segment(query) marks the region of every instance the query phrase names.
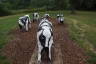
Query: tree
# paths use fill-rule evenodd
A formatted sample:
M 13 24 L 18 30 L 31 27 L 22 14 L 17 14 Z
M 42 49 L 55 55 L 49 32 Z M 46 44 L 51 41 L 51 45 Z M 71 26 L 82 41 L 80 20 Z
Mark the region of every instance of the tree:
M 3 16 L 11 14 L 11 13 L 6 6 L 3 5 L 5 4 L 0 3 L 0 16 Z
M 56 4 L 55 8 L 59 10 L 63 10 L 66 9 L 67 5 L 67 0 L 55 0 L 55 6 Z

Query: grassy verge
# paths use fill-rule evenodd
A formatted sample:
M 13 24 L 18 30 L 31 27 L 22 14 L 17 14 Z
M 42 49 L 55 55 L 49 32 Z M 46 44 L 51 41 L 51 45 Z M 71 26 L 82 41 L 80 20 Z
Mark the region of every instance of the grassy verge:
M 96 49 L 95 51 L 96 47 L 96 17 L 95 19 L 96 15 L 96 12 L 77 12 L 77 14 L 75 15 L 70 15 L 66 16 L 66 20 L 68 21 L 66 21 L 69 25 L 69 30 L 71 39 L 78 43 L 80 46 L 80 47 L 84 48 L 86 52 L 88 55 L 89 56 L 92 58 L 88 59 L 89 64 L 96 64 Z
M 5 58 L 7 57 L 1 55 L 1 50 L 4 46 L 6 43 L 7 45 L 7 43 L 10 39 L 11 35 L 8 35 L 8 34 L 12 29 L 16 28 L 18 19 L 20 16 L 25 15 L 23 14 L 19 15 L 15 15 L 3 17 L 0 17 L 0 64 L 9 64 L 11 62 L 7 61 L 9 60 Z

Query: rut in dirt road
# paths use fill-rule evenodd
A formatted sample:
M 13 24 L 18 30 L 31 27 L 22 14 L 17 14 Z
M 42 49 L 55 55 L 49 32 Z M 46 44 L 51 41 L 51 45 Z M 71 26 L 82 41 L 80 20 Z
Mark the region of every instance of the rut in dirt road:
M 52 48 L 52 64 L 86 64 L 86 58 L 87 58 L 84 52 L 84 50 L 77 45 L 71 40 L 70 39 L 68 32 L 68 25 L 66 24 L 61 25 L 60 23 L 59 25 L 55 19 L 49 19 L 52 21 L 53 25 L 53 30 L 54 42 L 54 46 Z M 12 35 L 14 35 L 14 36 L 11 41 L 7 44 L 3 50 L 4 52 L 3 51 L 4 55 L 5 55 L 10 59 L 12 64 L 37 64 L 37 44 L 36 46 L 37 42 L 36 40 L 37 26 L 38 26 L 37 23 L 32 23 L 32 29 L 28 32 L 23 33 L 21 32 L 17 29 L 13 31 L 12 30 Z M 48 64 L 48 62 L 44 62 L 41 64 Z

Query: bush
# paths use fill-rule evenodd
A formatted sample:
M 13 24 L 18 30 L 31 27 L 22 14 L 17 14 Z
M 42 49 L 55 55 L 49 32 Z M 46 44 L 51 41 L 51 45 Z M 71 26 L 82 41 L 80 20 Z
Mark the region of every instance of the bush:
M 43 8 L 34 8 L 32 9 L 27 9 L 17 10 L 13 10 L 12 12 L 13 14 L 17 14 L 28 13 L 41 12 L 45 12 L 47 10 Z
M 0 16 L 4 16 L 12 14 L 11 11 L 8 10 L 7 7 L 6 7 L 2 4 L 0 4 Z

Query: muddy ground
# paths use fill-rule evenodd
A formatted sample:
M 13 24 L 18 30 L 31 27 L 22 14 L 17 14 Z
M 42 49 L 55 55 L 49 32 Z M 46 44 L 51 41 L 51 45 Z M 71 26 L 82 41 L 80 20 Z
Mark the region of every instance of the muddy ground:
M 20 32 L 18 28 L 10 32 L 9 34 L 13 35 L 15 36 L 11 37 L 11 41 L 7 44 L 5 46 L 3 49 L 3 54 L 10 60 L 12 64 L 37 64 L 37 45 L 36 36 L 38 25 L 36 22 L 34 23 L 32 23 L 32 27 L 30 31 L 28 32 Z M 54 46 L 52 48 L 52 62 L 50 63 L 55 64 L 86 64 L 87 62 L 86 63 L 87 56 L 85 54 L 84 50 L 81 48 L 75 43 L 73 43 L 75 42 L 71 40 L 68 33 L 68 25 L 66 24 L 58 24 L 56 20 L 51 18 L 50 17 L 50 22 L 51 20 L 53 24 L 53 28 L 54 42 Z M 41 64 L 47 64 L 49 63 L 44 61 L 46 60 L 43 59 L 43 63 Z

